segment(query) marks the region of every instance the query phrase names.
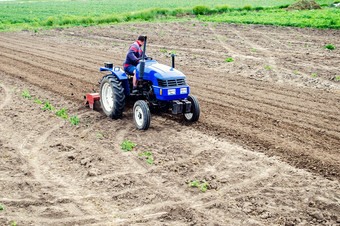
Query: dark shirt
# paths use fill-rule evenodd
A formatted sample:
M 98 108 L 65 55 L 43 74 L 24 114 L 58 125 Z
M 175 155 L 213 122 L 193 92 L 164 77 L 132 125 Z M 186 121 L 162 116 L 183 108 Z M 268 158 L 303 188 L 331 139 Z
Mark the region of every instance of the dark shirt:
M 143 52 L 141 48 L 141 43 L 140 45 L 139 41 L 137 41 L 131 45 L 128 51 L 125 62 L 124 63 L 124 67 L 127 67 L 131 65 L 136 66 L 137 66 L 138 63 L 143 54 Z

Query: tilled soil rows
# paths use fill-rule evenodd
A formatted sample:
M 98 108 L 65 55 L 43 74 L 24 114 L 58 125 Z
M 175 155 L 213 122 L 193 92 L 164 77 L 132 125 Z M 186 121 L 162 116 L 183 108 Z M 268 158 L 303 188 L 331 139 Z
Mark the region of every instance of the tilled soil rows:
M 127 25 L 63 29 L 33 32 L 0 33 L 0 93 L 3 99 L 0 104 L 1 192 L 0 203 L 5 209 L 0 212 L 0 222 L 5 224 L 14 221 L 24 224 L 125 224 L 141 223 L 168 224 L 208 223 L 225 224 L 339 224 L 340 200 L 339 184 L 340 172 L 340 84 L 339 75 L 340 49 L 328 50 L 322 47 L 328 44 L 340 46 L 340 31 L 250 25 L 246 26 L 195 22 Z M 98 83 L 103 75 L 98 68 L 109 61 L 120 67 L 123 63 L 129 46 L 140 33 L 148 36 L 147 54 L 161 63 L 170 65 L 170 52 L 176 51 L 176 67 L 186 75 L 192 93 L 198 98 L 201 108 L 201 119 L 192 125 L 186 124 L 181 118 L 163 114 L 152 115 L 151 128 L 144 133 L 135 129 L 132 119 L 131 108 L 128 104 L 122 120 L 110 120 L 101 113 L 84 108 L 84 94 L 98 90 Z M 64 107 L 71 113 L 80 117 L 80 126 L 74 126 L 32 101 L 33 98 L 48 99 L 58 110 Z M 208 181 L 208 190 L 203 193 L 197 188 L 189 188 L 187 184 L 195 180 Z M 127 138 L 138 145 L 132 152 L 123 152 L 119 146 Z M 151 165 L 138 155 L 146 151 L 152 152 L 155 163 Z M 34 97 L 29 100 L 20 95 L 26 88 Z M 230 56 L 234 62 L 225 62 Z

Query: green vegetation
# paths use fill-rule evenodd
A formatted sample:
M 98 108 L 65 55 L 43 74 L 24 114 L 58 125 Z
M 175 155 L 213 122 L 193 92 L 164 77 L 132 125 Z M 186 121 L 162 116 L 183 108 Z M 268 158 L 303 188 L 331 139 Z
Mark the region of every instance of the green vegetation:
M 4 210 L 3 206 L 1 204 L 0 206 L 0 210 Z
M 60 110 L 56 111 L 56 115 L 62 118 L 67 119 L 68 117 L 67 113 L 66 115 L 66 110 L 67 109 L 63 108 Z
M 97 136 L 98 138 L 102 138 L 104 136 L 102 134 L 98 133 Z
M 340 76 L 335 75 L 335 79 L 338 80 L 340 80 Z
M 37 96 L 36 98 L 33 102 L 38 104 L 42 104 L 42 102 Z
M 152 164 L 154 163 L 153 157 L 151 155 L 153 154 L 151 152 L 147 151 L 141 154 L 139 154 L 140 157 L 145 156 L 149 157 L 146 161 L 147 163 Z
M 171 54 L 177 54 L 177 51 L 174 50 L 169 53 Z
M 16 222 L 15 221 L 11 221 L 13 222 L 10 222 L 10 226 L 17 226 Z
M 129 140 L 126 140 L 122 143 L 121 148 L 122 150 L 127 151 L 132 151 L 133 147 L 134 147 L 137 145 L 135 144 Z
M 197 181 L 193 181 L 188 184 L 188 186 L 193 187 L 197 187 L 203 192 L 205 192 L 207 189 L 208 184 L 209 186 L 208 182 L 205 182 L 205 181 L 201 184 L 199 180 L 195 180 Z
M 233 62 L 234 60 L 234 59 L 230 57 L 224 60 L 226 62 Z
M 195 15 L 199 20 L 207 21 L 248 24 L 246 23 L 268 24 L 286 26 L 316 27 L 319 28 L 340 28 L 339 13 L 339 9 L 328 7 L 334 1 L 328 0 L 321 0 L 316 1 L 323 6 L 324 10 L 288 11 L 282 9 L 297 0 L 285 0 L 272 1 L 254 0 L 242 1 L 232 0 L 228 1 L 228 5 L 223 5 L 225 0 L 204 1 L 206 0 L 184 1 L 171 0 L 158 2 L 143 0 L 134 1 L 112 0 L 93 1 L 91 0 L 66 0 L 62 1 L 42 0 L 35 1 L 0 1 L 0 31 L 30 29 L 38 32 L 38 29 L 56 27 L 87 26 L 91 25 L 106 24 L 134 21 L 171 20 L 179 20 L 179 17 L 185 17 L 180 20 L 191 20 L 191 17 L 186 17 L 186 15 Z
M 295 70 L 294 69 L 294 74 L 298 75 L 299 73 L 299 71 Z
M 167 53 L 167 49 L 161 49 L 160 52 L 162 52 Z
M 272 68 L 273 67 L 267 66 L 265 66 L 265 69 L 271 70 Z
M 150 156 L 146 161 L 147 163 L 152 164 L 154 163 L 153 159 L 154 158 Z
M 153 154 L 151 152 L 147 151 L 141 154 L 138 155 L 140 156 L 150 156 Z
M 72 125 L 78 125 L 79 123 L 79 118 L 77 116 L 73 116 L 69 118 L 69 122 L 70 121 Z
M 330 50 L 334 50 L 335 49 L 334 45 L 330 44 L 327 45 L 323 47 L 326 48 Z
M 28 91 L 27 89 L 25 90 L 24 91 L 22 94 L 23 97 L 26 98 L 30 99 L 31 97 L 31 96 Z
M 313 77 L 317 77 L 317 74 L 315 73 L 312 74 Z
M 49 110 L 54 111 L 54 106 L 53 108 L 49 102 L 49 100 L 45 100 L 44 107 L 43 105 L 42 110 Z
M 254 8 L 251 10 L 233 10 L 227 13 L 221 14 L 215 14 L 207 16 L 205 15 L 198 16 L 198 20 L 199 19 L 203 21 L 226 23 L 247 24 L 262 24 L 267 25 L 286 26 L 303 27 L 326 28 L 340 29 L 340 9 L 330 8 L 326 8 L 322 10 L 291 11 L 287 11 L 284 9 L 276 8 L 272 8 L 260 10 L 254 10 Z
M 251 52 L 256 52 L 257 50 L 256 49 L 252 49 Z

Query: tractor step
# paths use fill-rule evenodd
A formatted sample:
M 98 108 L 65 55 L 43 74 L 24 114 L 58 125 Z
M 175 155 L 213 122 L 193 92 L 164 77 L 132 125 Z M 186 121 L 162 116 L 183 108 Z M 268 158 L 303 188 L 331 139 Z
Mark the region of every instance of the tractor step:
M 86 95 L 86 105 L 87 105 L 93 110 L 99 110 L 95 108 L 98 108 L 94 105 L 98 105 L 94 103 L 99 102 L 100 98 L 100 97 L 99 93 L 90 93 Z

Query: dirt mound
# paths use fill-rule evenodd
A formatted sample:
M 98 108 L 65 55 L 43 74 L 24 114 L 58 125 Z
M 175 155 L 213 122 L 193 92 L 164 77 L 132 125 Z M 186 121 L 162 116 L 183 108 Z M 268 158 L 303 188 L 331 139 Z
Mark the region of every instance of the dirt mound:
M 322 7 L 316 3 L 316 2 L 312 0 L 313 1 L 305 0 L 301 0 L 303 1 L 299 1 L 290 5 L 287 9 L 288 10 L 307 10 L 318 9 L 322 9 Z

